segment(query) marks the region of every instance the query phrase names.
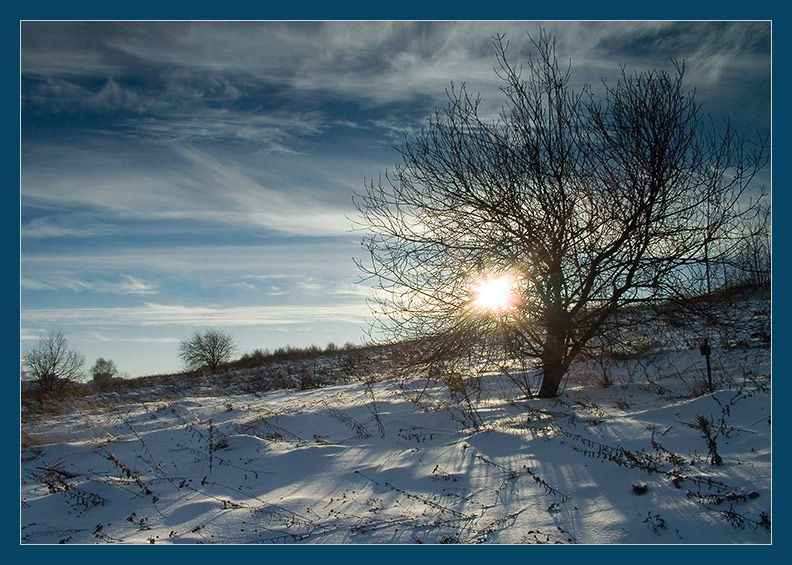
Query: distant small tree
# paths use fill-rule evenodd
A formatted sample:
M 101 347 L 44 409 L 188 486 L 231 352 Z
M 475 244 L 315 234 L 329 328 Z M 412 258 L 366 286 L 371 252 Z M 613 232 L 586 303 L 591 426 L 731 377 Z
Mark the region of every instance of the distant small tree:
M 31 380 L 37 383 L 40 393 L 44 394 L 62 390 L 64 386 L 71 382 L 78 380 L 82 375 L 82 368 L 84 364 L 84 357 L 77 352 L 69 348 L 66 339 L 59 330 L 39 339 L 37 346 L 23 354 L 22 362 Z
M 232 336 L 219 330 L 208 330 L 202 333 L 197 332 L 189 339 L 181 342 L 179 356 L 189 370 L 207 369 L 211 373 L 216 373 L 222 364 L 228 362 L 237 349 Z
M 98 358 L 91 370 L 94 382 L 99 383 L 107 382 L 113 378 L 118 374 L 118 370 L 115 364 L 112 360 L 106 360 L 102 358 Z

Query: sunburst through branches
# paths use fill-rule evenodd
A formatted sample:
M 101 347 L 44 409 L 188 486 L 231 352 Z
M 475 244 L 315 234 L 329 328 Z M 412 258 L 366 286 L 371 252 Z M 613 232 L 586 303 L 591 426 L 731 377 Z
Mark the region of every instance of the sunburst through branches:
M 516 279 L 513 275 L 506 273 L 486 274 L 479 277 L 474 283 L 472 304 L 475 309 L 486 313 L 503 314 L 515 309 L 519 304 L 520 300 L 518 284 Z

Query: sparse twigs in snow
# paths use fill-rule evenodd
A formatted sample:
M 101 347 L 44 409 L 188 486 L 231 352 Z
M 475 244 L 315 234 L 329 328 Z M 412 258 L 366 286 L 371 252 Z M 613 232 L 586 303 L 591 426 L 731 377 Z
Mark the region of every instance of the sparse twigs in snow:
M 107 459 L 122 471 L 126 478 L 133 480 L 147 496 L 152 494 L 152 492 L 142 480 L 139 474 L 131 469 L 117 458 L 112 452 L 106 452 Z
M 43 485 L 45 485 L 50 493 L 56 493 L 69 490 L 75 487 L 65 479 L 74 477 L 71 474 L 51 466 L 47 466 L 42 469 L 43 472 L 31 472 L 31 474 L 36 481 Z
M 367 395 L 371 398 L 371 402 L 368 404 L 368 408 L 377 425 L 377 428 L 381 438 L 385 438 L 385 429 L 381 419 L 373 389 L 371 379 L 364 379 L 365 387 Z
M 360 439 L 370 438 L 371 434 L 367 428 L 363 425 L 347 414 L 337 409 L 331 407 L 328 409 L 331 415 L 353 431 L 356 432 L 355 438 Z
M 649 511 L 647 518 L 643 520 L 643 523 L 647 525 L 653 533 L 657 535 L 661 535 L 661 530 L 665 530 L 667 526 L 665 520 L 658 514 L 653 514 Z
M 710 464 L 719 466 L 723 464 L 723 460 L 717 450 L 717 440 L 718 433 L 713 433 L 712 426 L 712 422 L 707 418 L 697 414 L 695 421 L 687 425 L 690 427 L 700 431 L 707 444 L 709 459 L 710 457 Z
M 75 508 L 80 508 L 86 510 L 92 507 L 105 505 L 108 501 L 103 497 L 95 493 L 87 491 L 80 487 L 74 482 L 70 482 L 66 479 L 76 479 L 77 475 L 72 474 L 52 466 L 48 466 L 44 468 L 42 473 L 32 472 L 31 474 L 35 480 L 41 484 L 46 486 L 50 494 L 54 494 L 63 493 L 68 503 Z

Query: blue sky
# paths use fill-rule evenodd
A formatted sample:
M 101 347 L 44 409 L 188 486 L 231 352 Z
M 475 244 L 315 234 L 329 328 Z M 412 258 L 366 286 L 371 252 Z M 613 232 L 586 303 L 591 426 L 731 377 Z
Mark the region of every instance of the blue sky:
M 133 376 L 179 370 L 178 343 L 196 331 L 214 327 L 232 333 L 242 353 L 262 348 L 366 342 L 368 288 L 362 284 L 352 258 L 361 258 L 361 233 L 353 231 L 353 193 L 394 165 L 401 136 L 421 128 L 435 108 L 445 105 L 445 90 L 453 80 L 482 95 L 482 110 L 495 114 L 501 104 L 493 57 L 492 36 L 505 32 L 515 61 L 531 52 L 525 33 L 537 33 L 541 24 L 557 35 L 559 56 L 573 60 L 573 80 L 601 91 L 600 78 L 614 79 L 623 63 L 628 69 L 669 68 L 672 57 L 686 60 L 687 85 L 696 88 L 703 110 L 720 119 L 726 116 L 745 134 L 770 133 L 771 29 L 770 22 L 384 22 L 113 22 L 23 21 L 20 26 L 21 174 L 20 338 L 23 351 L 51 330 L 61 330 L 90 366 L 99 357 L 114 359 L 120 370 Z M 769 186 L 769 166 L 760 180 Z

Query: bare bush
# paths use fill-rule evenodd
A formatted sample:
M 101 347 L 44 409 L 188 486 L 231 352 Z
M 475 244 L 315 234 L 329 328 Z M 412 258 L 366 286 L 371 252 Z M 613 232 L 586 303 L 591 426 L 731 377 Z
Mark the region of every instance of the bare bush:
M 179 356 L 189 370 L 207 369 L 210 373 L 216 373 L 222 364 L 226 363 L 235 352 L 237 348 L 231 335 L 218 330 L 208 330 L 202 333 L 197 332 L 189 339 L 181 342 Z
M 39 339 L 37 346 L 23 354 L 22 362 L 30 379 L 37 383 L 39 392 L 43 394 L 60 391 L 69 383 L 77 381 L 82 375 L 82 368 L 84 364 L 84 356 L 69 348 L 66 339 L 59 330 Z

